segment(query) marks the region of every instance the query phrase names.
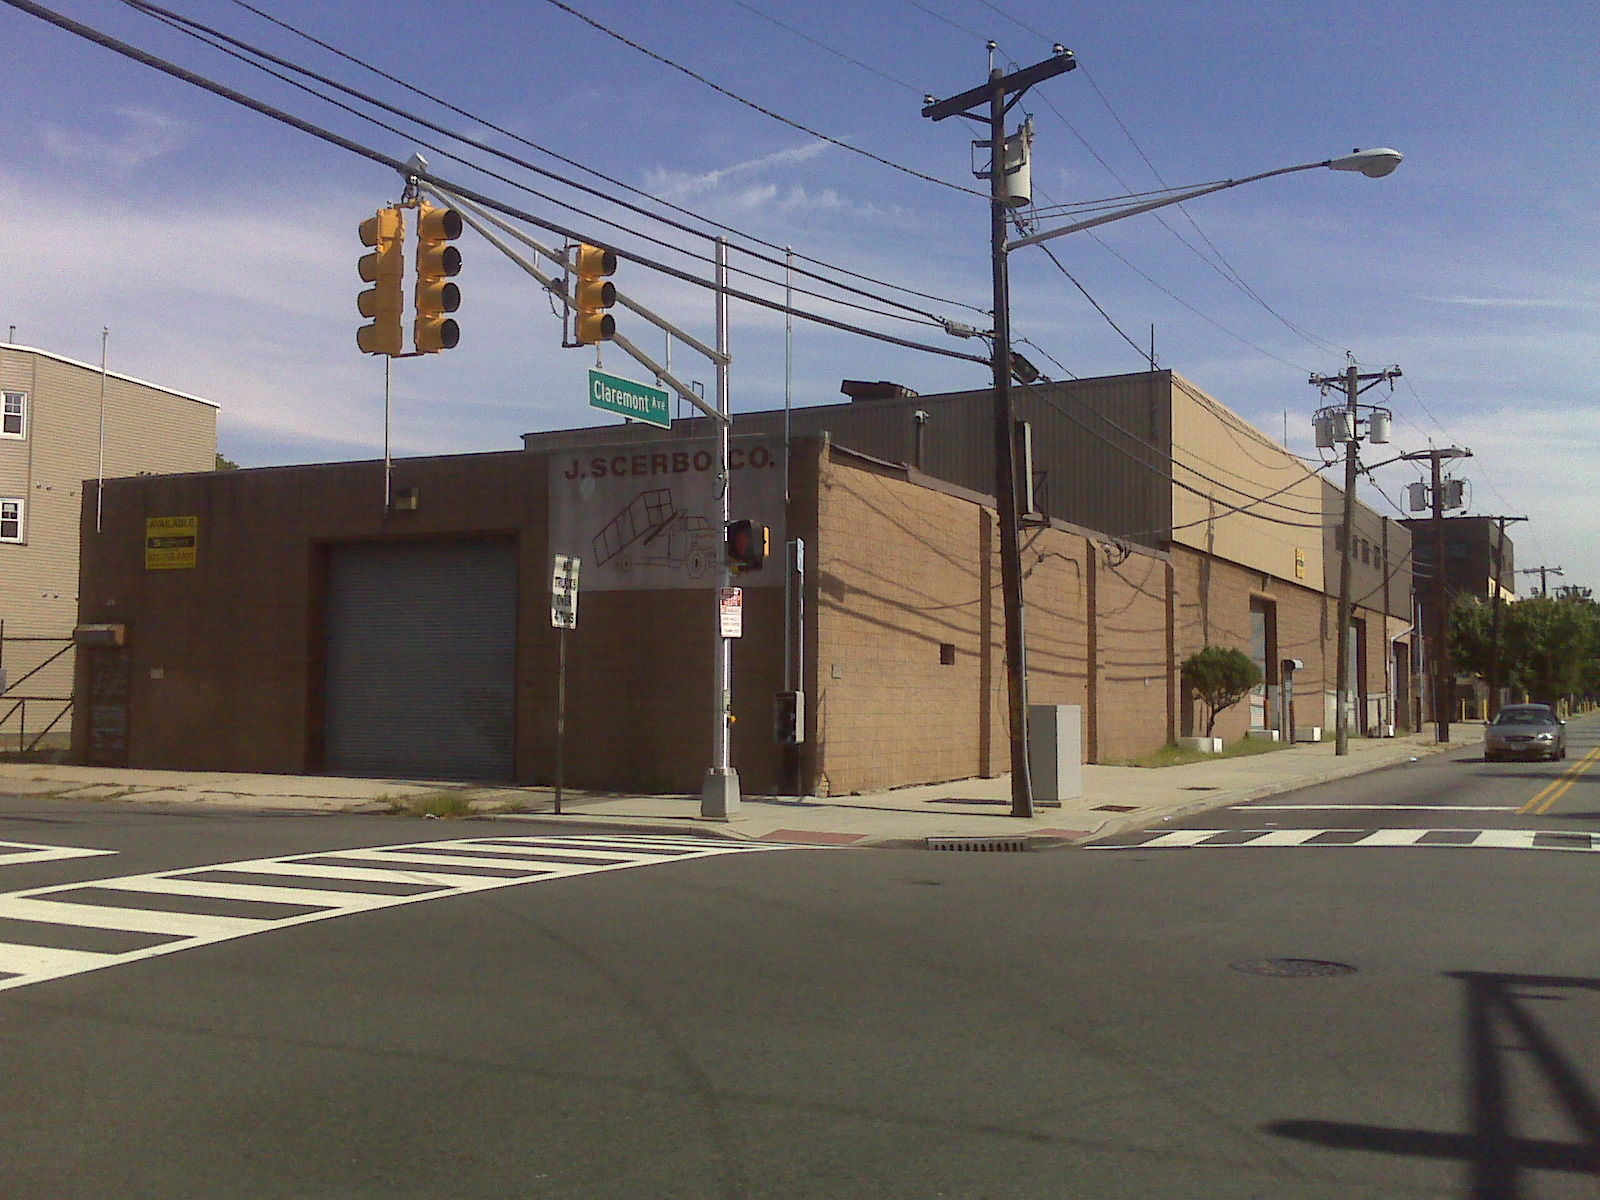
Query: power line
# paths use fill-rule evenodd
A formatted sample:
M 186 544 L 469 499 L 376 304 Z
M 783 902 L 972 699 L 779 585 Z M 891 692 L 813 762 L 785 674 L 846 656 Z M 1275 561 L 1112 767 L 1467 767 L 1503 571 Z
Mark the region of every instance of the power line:
M 424 89 L 301 29 L 243 0 L 232 0 L 236 5 L 280 28 L 414 94 L 560 162 L 667 209 L 773 251 L 787 252 L 789 248 L 762 238 L 674 203 L 562 154 Z M 935 295 L 860 273 L 816 257 L 797 253 L 795 257 L 847 277 L 878 284 L 891 290 L 948 305 L 987 314 L 987 310 L 965 302 Z M 776 265 L 782 264 L 783 260 L 768 258 L 741 247 L 741 252 Z M 824 278 L 802 270 L 798 272 L 820 280 Z M 550 177 L 572 182 L 552 173 Z
M 918 171 L 804 125 L 744 97 L 714 82 L 703 75 L 617 32 L 560 0 L 546 0 L 553 6 L 575 17 L 600 32 L 661 63 L 689 77 L 719 93 L 759 113 L 818 139 L 913 177 L 962 193 L 983 197 L 983 193 Z
M 333 132 L 157 56 L 29 0 L 0 0 L 4 3 L 130 59 L 198 87 L 405 176 L 412 176 L 446 189 L 500 213 L 577 242 L 587 242 L 618 253 L 616 247 L 426 171 L 418 170 L 380 151 Z M 803 320 L 911 349 L 988 366 L 990 358 L 921 343 L 858 326 L 732 288 L 723 288 L 725 295 L 774 311 L 789 312 Z M 719 291 L 716 284 L 679 268 L 629 252 L 619 252 L 630 261 L 707 291 Z
M 727 0 L 731 3 L 759 17 L 814 46 L 917 96 L 923 95 L 925 90 L 889 74 L 838 49 L 796 28 L 743 0 Z
M 1056 256 L 1052 248 L 1041 245 L 1040 247 L 1049 259 L 1057 268 L 1080 292 L 1103 318 L 1108 325 L 1144 357 L 1149 358 L 1138 344 L 1124 331 L 1101 305 L 1075 277 L 1070 273 Z
M 988 0 L 978 0 L 984 6 L 1025 31 L 1047 42 L 1053 42 L 1053 39 L 1021 21 Z
M 1301 515 L 1314 515 L 1307 510 L 1274 502 L 1277 497 L 1315 477 L 1318 473 L 1310 472 L 1263 496 L 1252 496 L 1241 489 L 1211 478 L 1187 464 L 1178 461 L 1099 413 L 1093 413 L 1135 443 L 1150 450 L 1154 456 L 1165 457 L 1168 462 L 1189 471 L 1206 481 L 1246 497 L 1245 504 L 1227 507 L 1221 515 L 1244 512 L 1263 504 Z M 1210 500 L 1216 499 L 1211 493 L 1175 478 L 1154 462 L 1145 460 L 1089 426 L 1076 413 L 1065 407 L 1039 385 L 1024 383 L 1023 387 L 1061 415 L 1093 437 L 1150 471 L 1172 486 Z M 1297 528 L 1324 528 L 1323 522 L 1303 523 L 1251 511 L 1251 517 L 1275 524 Z M 1167 527 L 1120 536 L 1137 537 L 1163 532 Z M 1175 530 L 1206 523 L 1198 521 L 1183 525 L 1170 527 Z
M 1088 231 L 1088 236 L 1105 250 L 1152 286 L 1192 313 L 1227 335 L 1268 358 L 1307 374 L 1311 373 L 1310 369 L 1287 359 L 1262 347 L 1217 321 L 1177 295 L 1134 264 L 1095 233 Z
M 404 138 L 411 135 L 266 66 L 249 55 L 280 66 L 382 110 L 629 211 L 695 237 L 710 237 L 701 231 L 649 211 L 414 114 L 201 23 L 144 0 L 123 0 L 124 4 L 354 116 Z M 623 230 L 618 223 L 499 174 L 425 141 L 427 148 L 547 201 Z M 807 271 L 800 273 L 841 290 L 864 296 L 925 319 L 916 323 L 943 325 L 938 315 Z M 881 316 L 905 317 L 804 288 L 794 288 L 807 296 Z M 630 229 L 634 236 L 710 264 L 712 258 Z M 779 281 L 744 268 L 732 267 L 739 274 L 779 287 Z M 776 266 L 781 261 L 740 247 L 740 252 Z
M 981 41 L 987 40 L 984 34 L 963 25 L 940 13 L 918 0 L 905 0 L 911 6 L 955 29 L 971 36 Z

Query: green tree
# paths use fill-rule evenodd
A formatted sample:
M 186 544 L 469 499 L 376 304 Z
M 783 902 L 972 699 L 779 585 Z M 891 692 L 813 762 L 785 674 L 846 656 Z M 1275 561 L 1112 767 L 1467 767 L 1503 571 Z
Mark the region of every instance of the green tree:
M 1535 701 L 1554 705 L 1563 699 L 1591 698 L 1600 691 L 1600 604 L 1577 592 L 1553 598 L 1536 596 L 1502 604 L 1499 656 L 1501 682 L 1516 692 L 1526 693 Z M 1488 677 L 1492 650 L 1492 604 L 1476 597 L 1459 596 L 1450 609 L 1451 663 L 1460 671 Z
M 1235 648 L 1208 646 L 1186 659 L 1181 669 L 1183 682 L 1207 707 L 1208 717 L 1205 737 L 1213 736 L 1215 721 L 1220 713 L 1233 706 L 1262 682 L 1262 671 L 1247 654 Z
M 227 458 L 219 452 L 216 454 L 215 471 L 221 471 L 236 470 L 240 469 L 238 463 Z

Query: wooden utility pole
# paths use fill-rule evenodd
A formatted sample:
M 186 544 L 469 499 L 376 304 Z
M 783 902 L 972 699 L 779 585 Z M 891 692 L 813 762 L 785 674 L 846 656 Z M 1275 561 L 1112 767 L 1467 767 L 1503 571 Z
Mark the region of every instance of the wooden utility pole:
M 1507 524 L 1528 521 L 1527 517 L 1500 516 L 1495 518 L 1497 525 L 1494 544 L 1491 548 L 1493 557 L 1491 653 L 1488 686 L 1489 690 L 1488 717 L 1492 721 L 1499 711 L 1499 661 L 1503 587 L 1502 583 L 1505 530 Z

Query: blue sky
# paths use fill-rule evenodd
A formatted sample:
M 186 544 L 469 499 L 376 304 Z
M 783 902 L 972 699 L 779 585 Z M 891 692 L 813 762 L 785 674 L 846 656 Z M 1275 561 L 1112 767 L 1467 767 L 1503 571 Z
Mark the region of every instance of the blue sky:
M 1388 179 L 1316 170 L 1260 182 L 1050 244 L 1123 333 L 1117 332 L 1037 249 L 1013 256 L 1013 321 L 1047 373 L 1084 376 L 1140 370 L 1154 324 L 1157 356 L 1275 436 L 1310 454 L 1311 373 L 1398 363 L 1396 451 L 1465 443 L 1473 512 L 1531 515 L 1516 535 L 1520 565 L 1563 564 L 1568 581 L 1600 587 L 1600 407 L 1594 398 L 1600 307 L 1600 206 L 1594 183 L 1596 93 L 1587 76 L 1600 45 L 1600 12 L 1576 3 L 1129 3 L 1080 7 L 1023 0 L 862 0 L 856 2 L 571 0 L 573 8 L 791 120 L 952 184 L 973 188 L 969 125 L 921 118 L 921 94 L 950 95 L 982 81 L 991 37 L 1003 62 L 1034 63 L 1062 41 L 1082 65 L 1030 92 L 1040 202 L 1062 203 L 1220 179 L 1386 144 L 1407 157 Z M 370 456 L 382 446 L 382 364 L 355 353 L 356 223 L 399 192 L 394 174 L 95 47 L 13 9 L 0 7 L 8 86 L 0 140 L 0 325 L 17 325 L 17 340 L 95 362 L 106 325 L 113 367 L 219 401 L 223 451 L 246 465 Z M 372 62 L 501 128 L 767 242 L 941 297 L 918 306 L 962 320 L 988 304 L 987 211 L 982 199 L 898 172 L 759 114 L 603 35 L 545 0 L 469 5 L 251 0 L 262 11 Z M 563 350 L 547 301 L 517 270 L 468 234 L 460 349 L 395 365 L 395 443 L 403 454 L 506 449 L 525 431 L 604 422 L 582 405 L 589 351 Z M 57 10 L 403 159 L 419 144 L 337 111 L 111 0 L 57 0 Z M 835 402 L 840 378 L 889 378 L 926 392 L 983 385 L 983 368 L 796 323 L 793 377 L 796 404 Z M 571 169 L 368 74 L 226 0 L 168 0 L 169 7 L 567 175 Z M 511 166 L 494 169 L 579 206 L 574 213 L 430 152 L 436 170 L 519 206 L 703 274 L 707 242 L 626 217 L 679 249 L 650 246 L 599 221 L 617 210 Z M 782 404 L 785 366 L 781 316 L 734 304 L 734 409 Z M 708 294 L 625 262 L 617 285 L 705 337 L 713 320 Z M 955 349 L 978 350 L 937 330 L 819 305 L 822 311 Z M 1415 472 L 1400 463 L 1377 474 L 1396 501 Z M 709 384 L 711 372 L 679 349 L 674 367 Z M 623 332 L 660 344 L 623 315 Z

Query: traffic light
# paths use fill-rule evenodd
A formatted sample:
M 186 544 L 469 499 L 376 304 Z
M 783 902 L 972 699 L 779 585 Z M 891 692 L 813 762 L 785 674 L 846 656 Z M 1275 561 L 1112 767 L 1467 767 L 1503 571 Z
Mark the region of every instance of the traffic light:
M 584 243 L 577 248 L 576 272 L 578 279 L 575 298 L 576 312 L 575 341 L 579 344 L 592 344 L 613 339 L 615 331 L 615 319 L 607 310 L 616 302 L 616 287 L 605 278 L 616 272 L 617 258 L 614 252 Z
M 402 209 L 391 207 L 382 209 L 360 224 L 359 233 L 362 244 L 374 248 L 358 262 L 359 278 L 373 285 L 358 295 L 358 311 L 371 322 L 357 330 L 357 346 L 363 353 L 396 356 L 403 352 L 401 317 L 403 302 L 402 288 L 404 269 L 403 252 L 404 226 Z
M 432 353 L 455 347 L 459 341 L 458 323 L 446 315 L 460 309 L 460 292 L 458 286 L 449 280 L 461 270 L 462 258 L 459 249 L 447 243 L 461 236 L 463 221 L 457 210 L 424 206 L 417 211 L 418 244 L 416 258 L 414 341 L 417 353 Z
M 754 524 L 751 520 L 738 520 L 727 523 L 725 545 L 727 561 L 736 574 L 761 569 L 770 549 L 770 531 L 767 526 Z

